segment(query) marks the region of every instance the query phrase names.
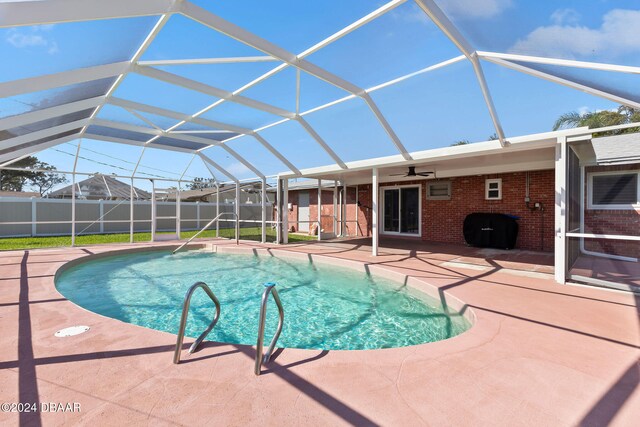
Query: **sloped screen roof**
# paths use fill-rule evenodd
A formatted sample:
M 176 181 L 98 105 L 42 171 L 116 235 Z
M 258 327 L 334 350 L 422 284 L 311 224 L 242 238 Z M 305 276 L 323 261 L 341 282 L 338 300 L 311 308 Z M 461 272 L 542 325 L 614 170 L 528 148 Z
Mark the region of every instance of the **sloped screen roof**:
M 216 1 L 140 0 L 1 1 L 0 12 L 3 59 L 11 65 L 0 70 L 0 163 L 75 139 L 82 138 L 198 154 L 208 165 L 235 179 L 228 163 L 241 163 L 252 175 L 261 177 L 288 170 L 297 174 L 303 169 L 332 163 L 346 169 L 350 161 L 398 154 L 410 162 L 414 151 L 450 145 L 460 140 L 483 141 L 493 134 L 506 146 L 509 136 L 546 131 L 562 108 L 611 108 L 615 103 L 640 108 L 640 44 L 634 32 L 640 25 L 640 10 L 636 1 L 603 2 L 499 0 L 396 0 L 381 4 L 367 0 L 329 0 L 320 2 L 237 0 Z M 585 92 L 597 101 L 586 101 Z

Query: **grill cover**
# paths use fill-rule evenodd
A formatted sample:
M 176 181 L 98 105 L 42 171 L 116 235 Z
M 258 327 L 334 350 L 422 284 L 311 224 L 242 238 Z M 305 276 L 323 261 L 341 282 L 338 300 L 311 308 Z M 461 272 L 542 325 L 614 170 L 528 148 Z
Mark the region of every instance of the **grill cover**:
M 472 213 L 465 218 L 463 226 L 463 232 L 465 240 L 469 245 L 476 247 L 482 247 L 502 249 L 513 249 L 516 243 L 518 232 L 518 224 L 515 217 L 506 214 L 484 213 Z

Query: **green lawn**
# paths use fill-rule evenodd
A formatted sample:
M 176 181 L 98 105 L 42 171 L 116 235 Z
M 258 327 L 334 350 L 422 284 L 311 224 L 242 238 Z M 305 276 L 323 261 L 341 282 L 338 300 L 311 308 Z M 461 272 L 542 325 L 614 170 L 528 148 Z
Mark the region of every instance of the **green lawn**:
M 56 236 L 54 237 L 35 237 L 13 238 L 0 238 L 0 250 L 16 250 L 40 248 L 71 246 L 71 236 Z M 128 243 L 130 237 L 129 233 L 124 233 L 120 234 L 104 234 L 82 235 L 76 237 L 76 245 L 86 245 L 116 243 Z M 261 231 L 260 227 L 240 228 L 240 238 L 244 240 L 248 240 L 261 241 Z M 293 243 L 302 241 L 315 240 L 316 236 L 312 236 L 293 234 L 289 234 L 289 242 Z M 138 242 L 148 241 L 152 238 L 150 233 L 134 233 L 134 241 Z M 235 235 L 233 229 L 220 229 L 219 236 L 222 237 L 233 238 Z M 275 231 L 269 227 L 267 230 L 267 241 L 271 242 L 275 241 Z M 198 237 L 206 238 L 215 237 L 215 230 L 207 230 Z M 181 239 L 187 239 L 196 234 L 196 231 L 187 231 L 181 233 Z

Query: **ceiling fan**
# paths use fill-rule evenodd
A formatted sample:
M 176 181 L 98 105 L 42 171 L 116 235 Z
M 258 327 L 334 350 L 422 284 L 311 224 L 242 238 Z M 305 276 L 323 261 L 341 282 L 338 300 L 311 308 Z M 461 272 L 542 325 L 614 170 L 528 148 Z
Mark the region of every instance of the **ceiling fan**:
M 408 172 L 405 174 L 402 173 L 398 174 L 391 174 L 388 176 L 395 176 L 414 177 L 419 176 L 426 177 L 431 175 L 435 176 L 433 171 L 416 172 L 416 167 L 414 166 L 409 166 L 408 168 Z

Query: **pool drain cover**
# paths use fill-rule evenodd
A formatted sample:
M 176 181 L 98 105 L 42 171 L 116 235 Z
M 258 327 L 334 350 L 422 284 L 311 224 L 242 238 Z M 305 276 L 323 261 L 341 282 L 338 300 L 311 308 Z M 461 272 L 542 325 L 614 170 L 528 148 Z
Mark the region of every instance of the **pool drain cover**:
M 56 337 L 68 337 L 78 335 L 88 331 L 91 328 L 88 326 L 74 326 L 66 328 L 65 328 L 58 331 L 54 334 Z

